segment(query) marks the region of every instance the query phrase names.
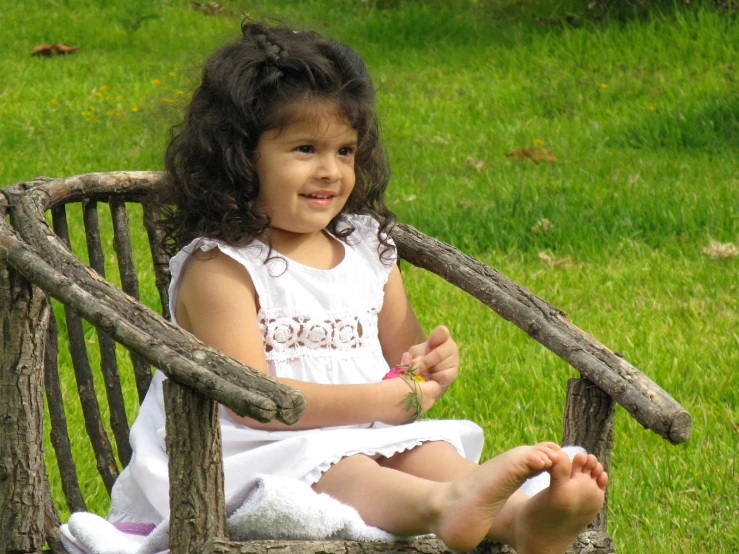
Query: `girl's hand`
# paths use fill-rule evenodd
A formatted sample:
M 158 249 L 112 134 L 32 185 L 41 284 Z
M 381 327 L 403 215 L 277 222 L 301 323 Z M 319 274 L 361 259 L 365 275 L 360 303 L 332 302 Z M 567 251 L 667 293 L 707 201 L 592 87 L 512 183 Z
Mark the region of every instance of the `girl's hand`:
M 411 422 L 418 418 L 415 402 L 409 401 L 414 395 L 421 407 L 421 416 L 428 411 L 442 394 L 441 387 L 434 381 L 420 381 L 412 380 L 406 376 L 398 377 L 381 381 L 378 385 L 383 388 L 382 398 L 390 401 L 391 408 L 378 420 L 389 425 L 399 425 Z
M 411 363 L 417 368 L 416 372 L 431 381 L 437 382 L 441 389 L 440 397 L 459 375 L 459 350 L 448 329 L 444 326 L 438 326 L 430 334 L 425 342 L 411 347 L 408 351 L 412 357 Z M 405 354 L 404 360 L 408 359 Z

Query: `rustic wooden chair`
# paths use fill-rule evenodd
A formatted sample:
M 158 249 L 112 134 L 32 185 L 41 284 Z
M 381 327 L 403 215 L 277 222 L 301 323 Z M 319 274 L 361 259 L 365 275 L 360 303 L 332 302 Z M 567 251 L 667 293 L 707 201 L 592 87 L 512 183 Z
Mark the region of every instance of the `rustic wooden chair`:
M 57 329 L 66 329 L 86 427 L 102 481 L 108 491 L 131 454 L 115 349 L 116 342 L 130 350 L 140 401 L 147 389 L 153 364 L 169 376 L 164 394 L 167 412 L 180 414 L 166 422 L 170 472 L 170 545 L 172 553 L 351 552 L 448 552 L 439 540 L 423 539 L 389 545 L 384 543 L 275 541 L 229 542 L 226 526 L 217 406 L 221 402 L 241 414 L 263 420 L 297 421 L 305 402 L 301 394 L 211 349 L 167 321 L 168 260 L 159 248 L 158 215 L 150 199 L 170 186 L 163 174 L 151 172 L 119 172 L 82 175 L 63 179 L 42 178 L 0 189 L 0 392 L 0 549 L 0 553 L 64 552 L 59 539 L 59 518 L 44 465 L 44 391 L 50 419 L 50 434 L 69 511 L 87 510 L 75 473 L 58 374 L 69 369 L 57 363 Z M 614 402 L 618 402 L 639 422 L 674 444 L 687 440 L 692 423 L 690 416 L 673 398 L 626 361 L 571 324 L 559 310 L 479 261 L 406 225 L 398 224 L 392 234 L 403 259 L 437 274 L 472 295 L 574 366 L 583 378 L 569 380 L 562 443 L 581 445 L 598 457 L 608 471 L 613 440 Z M 138 285 L 130 244 L 127 204 L 141 203 L 163 312 L 161 316 L 138 301 Z M 96 326 L 110 420 L 106 425 L 101 419 L 81 318 Z M 123 291 L 106 280 L 97 209 L 100 203 L 108 203 L 114 228 L 113 244 Z M 606 506 L 569 551 L 581 553 L 609 553 L 615 550 L 606 529 Z M 70 251 L 65 205 L 81 202 L 90 269 Z M 49 296 L 63 303 L 66 323 L 56 326 Z M 514 552 L 504 544 L 484 543 L 475 552 L 497 553 Z M 117 461 L 105 428 L 111 429 L 118 455 Z M 50 210 L 53 230 L 45 218 Z

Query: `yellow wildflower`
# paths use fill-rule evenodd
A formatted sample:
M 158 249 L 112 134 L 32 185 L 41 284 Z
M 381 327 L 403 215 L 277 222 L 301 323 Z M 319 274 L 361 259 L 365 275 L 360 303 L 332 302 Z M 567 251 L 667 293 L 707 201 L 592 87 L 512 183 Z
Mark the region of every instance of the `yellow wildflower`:
M 544 145 L 544 141 L 538 138 L 534 140 L 534 145 L 537 146 L 542 146 Z
M 102 85 L 100 88 L 101 91 L 106 91 L 110 90 L 110 87 L 107 85 Z
M 655 107 L 651 105 L 649 106 L 648 107 L 648 111 L 653 112 L 655 111 Z
M 59 103 L 57 99 L 52 99 L 51 102 L 52 105 L 57 106 L 58 104 Z
M 154 85 L 157 86 L 161 84 L 161 81 L 158 79 L 154 79 L 153 82 Z
M 174 77 L 178 74 L 175 72 L 170 72 L 167 74 L 171 77 Z

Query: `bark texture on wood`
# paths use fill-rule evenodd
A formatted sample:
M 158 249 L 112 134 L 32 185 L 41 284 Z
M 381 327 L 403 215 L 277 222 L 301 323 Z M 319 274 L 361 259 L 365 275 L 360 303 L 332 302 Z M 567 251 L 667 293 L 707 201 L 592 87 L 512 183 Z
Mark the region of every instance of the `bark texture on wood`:
M 168 263 L 169 259 L 163 248 L 164 231 L 157 225 L 160 218 L 160 211 L 159 207 L 150 202 L 143 203 L 144 223 L 147 233 L 155 272 L 156 286 L 159 293 L 161 304 L 162 314 L 167 320 L 171 319 L 169 307 L 169 293 L 168 289 L 171 276 Z
M 218 408 L 217 403 L 172 380 L 165 380 L 164 385 L 164 395 L 166 415 L 166 443 L 168 456 L 170 487 L 170 547 L 172 554 L 189 554 L 209 538 L 227 539 L 224 492 L 224 481 Z
M 45 500 L 44 504 L 45 524 L 45 532 L 47 545 L 51 554 L 65 554 L 66 552 L 61 542 L 60 533 L 60 526 L 61 524 L 57 510 L 52 498 L 48 476 L 45 472 L 44 481 L 44 492 Z
M 96 327 L 100 356 L 100 368 L 103 376 L 110 414 L 110 427 L 115 438 L 120 463 L 123 468 L 129 463 L 132 454 L 128 439 L 129 428 L 126 416 L 125 403 L 120 383 L 116 353 L 116 343 L 112 338 L 100 329 Z M 83 203 L 84 209 L 84 223 L 87 247 L 90 265 L 101 277 L 105 278 L 105 255 L 103 251 L 100 234 L 97 201 L 87 201 Z
M 595 455 L 603 466 L 606 472 L 610 472 L 610 456 L 614 443 L 614 426 L 615 404 L 611 397 L 592 383 L 584 379 L 572 379 L 568 381 L 562 444 L 583 446 L 587 452 Z M 607 527 L 607 515 L 608 489 L 606 489 L 606 498 L 602 509 L 590 525 L 594 529 L 605 531 Z
M 134 264 L 130 238 L 128 213 L 124 201 L 110 199 L 110 208 L 113 221 L 114 239 L 114 247 L 118 263 L 120 277 L 123 291 L 130 296 L 139 301 L 139 284 Z M 151 380 L 151 368 L 148 362 L 143 357 L 131 351 L 130 355 L 136 378 L 137 385 L 142 384 L 138 390 L 140 403 L 142 402 Z
M 68 344 L 87 433 L 95 454 L 98 472 L 101 476 L 109 494 L 118 475 L 118 468 L 111 444 L 101 418 L 99 405 L 95 391 L 94 379 L 88 355 L 82 320 L 70 304 L 65 304 L 64 309 L 69 339 Z M 60 243 L 68 249 L 70 244 L 65 209 L 63 205 L 52 211 L 54 229 L 60 239 Z
M 190 334 L 165 320 L 106 281 L 79 261 L 46 224 L 43 214 L 52 201 L 61 202 L 67 192 L 82 199 L 81 181 L 44 182 L 20 196 L 15 207 L 18 229 L 32 248 L 5 232 L 0 238 L 0 249 L 11 265 L 73 310 L 129 348 L 145 357 L 169 376 L 228 406 L 241 415 L 267 422 L 275 418 L 287 423 L 294 423 L 302 412 L 305 400 L 299 392 L 202 344 Z M 118 191 L 125 196 L 126 186 L 139 182 L 128 173 L 126 179 L 103 192 L 92 187 L 101 197 L 108 197 Z M 106 184 L 109 177 L 93 180 L 93 185 Z M 143 197 L 146 192 L 140 190 L 138 196 Z
M 677 401 L 640 371 L 570 322 L 563 312 L 483 263 L 447 244 L 427 236 L 407 225 L 397 223 L 392 232 L 400 255 L 411 263 L 431 271 L 464 290 L 490 307 L 503 318 L 514 323 L 532 337 L 576 368 L 582 376 L 595 383 L 615 399 L 641 424 L 673 443 L 681 443 L 688 439 L 692 424 L 692 417 Z
M 215 539 L 208 541 L 198 550 L 198 554 L 382 554 L 454 554 L 439 539 L 422 538 L 413 540 L 392 543 L 344 541 L 260 541 L 238 542 Z M 567 551 L 567 554 L 613 554 L 615 551 L 612 539 L 607 533 L 590 530 L 581 534 Z M 487 541 L 467 553 L 469 554 L 517 554 L 510 546 Z
M 439 539 L 415 539 L 406 541 L 400 541 L 392 543 L 382 542 L 332 541 L 303 541 L 271 540 L 240 542 L 217 540 L 208 541 L 198 552 L 198 554 L 374 554 L 390 553 L 397 554 L 454 554 Z M 466 554 L 517 554 L 511 547 L 497 543 L 486 542 Z
M 11 267 L 7 266 L 5 258 L 0 253 L 0 400 L 0 506 L 0 553 L 38 552 L 45 544 L 44 526 L 45 474 L 43 451 L 43 384 L 44 346 L 50 309 L 47 297 L 41 289 L 35 287 Z M 0 210 L 0 227 L 9 228 L 5 220 L 4 210 Z
M 55 453 L 63 491 L 66 499 L 68 509 L 72 512 L 87 511 L 86 505 L 82 496 L 77 476 L 75 463 L 72 454 L 66 417 L 58 372 L 58 332 L 55 318 L 52 309 L 45 352 L 45 390 L 50 422 L 50 439 Z

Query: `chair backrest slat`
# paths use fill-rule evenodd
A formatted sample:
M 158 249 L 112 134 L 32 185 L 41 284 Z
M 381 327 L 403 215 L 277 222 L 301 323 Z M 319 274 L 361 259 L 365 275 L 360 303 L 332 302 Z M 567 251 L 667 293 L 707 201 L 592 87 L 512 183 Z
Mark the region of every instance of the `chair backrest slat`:
M 72 512 L 88 511 L 82 495 L 77 476 L 76 467 L 72 455 L 65 412 L 59 379 L 57 358 L 58 350 L 57 340 L 58 332 L 55 318 L 52 311 L 49 325 L 45 355 L 45 386 L 46 398 L 51 424 L 50 437 L 55 453 L 63 491 L 66 499 L 68 509 Z
M 117 257 L 122 289 L 127 294 L 138 300 L 139 300 L 139 285 L 133 260 L 130 238 L 129 227 L 129 220 L 128 215 L 124 201 L 117 199 L 111 199 L 109 203 L 113 224 L 113 230 L 114 234 L 113 241 L 114 247 Z
M 134 264 L 130 237 L 128 212 L 124 201 L 120 199 L 111 199 L 109 203 L 113 224 L 113 243 L 117 258 L 122 290 L 139 301 L 139 284 Z M 137 390 L 140 404 L 142 402 L 151 381 L 151 367 L 145 359 L 135 353 L 129 352 L 136 378 Z
M 118 475 L 118 469 L 110 442 L 103 427 L 98 403 L 94 387 L 93 376 L 88 357 L 83 329 L 82 320 L 72 309 L 65 306 L 65 313 L 67 325 L 70 352 L 87 432 L 94 450 L 97 464 L 97 468 L 109 493 Z M 52 217 L 54 230 L 71 251 L 71 246 L 66 218 L 66 211 L 63 205 L 52 210 Z
M 160 211 L 152 202 L 143 202 L 144 224 L 146 228 L 155 272 L 156 286 L 158 290 L 161 302 L 162 310 L 162 314 L 165 319 L 171 320 L 169 306 L 169 285 L 171 276 L 169 268 L 169 257 L 164 251 L 162 245 L 164 234 L 161 228 L 157 223 L 160 219 Z
M 50 483 L 47 475 L 43 483 L 45 500 L 44 503 L 44 528 L 48 550 L 52 554 L 66 554 L 66 550 L 61 542 L 60 533 L 60 527 L 61 523 L 58 512 L 52 498 Z M 48 552 L 46 550 L 41 552 Z
M 111 429 L 116 441 L 119 461 L 124 468 L 129 462 L 132 454 L 128 438 L 129 430 L 116 357 L 116 342 L 106 333 L 96 327 L 101 363 L 101 370 L 105 383 L 105 389 L 109 407 L 109 413 Z M 90 266 L 105 279 L 105 255 L 102 248 L 97 204 L 95 200 L 88 199 L 83 202 L 83 218 Z
M 92 199 L 88 199 L 83 202 L 83 217 L 88 254 L 90 266 L 105 279 L 105 257 L 102 248 L 100 237 L 99 223 L 97 207 L 97 201 Z

